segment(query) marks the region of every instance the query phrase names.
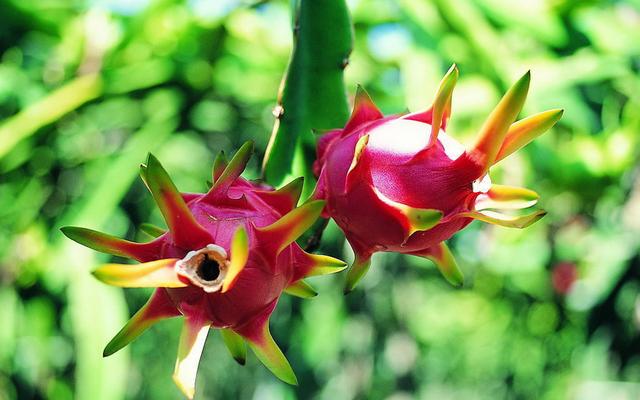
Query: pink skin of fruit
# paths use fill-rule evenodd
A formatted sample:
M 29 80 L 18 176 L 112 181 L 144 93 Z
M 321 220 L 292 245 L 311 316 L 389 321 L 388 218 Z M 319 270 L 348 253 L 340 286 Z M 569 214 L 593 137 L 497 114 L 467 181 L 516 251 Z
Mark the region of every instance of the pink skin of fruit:
M 323 201 L 312 201 L 296 208 L 302 187 L 302 179 L 297 179 L 279 190 L 248 181 L 240 177 L 251 154 L 252 144 L 247 142 L 228 164 L 221 154 L 214 165 L 212 189 L 206 194 L 189 194 L 179 193 L 158 161 L 152 155 L 141 169 L 141 176 L 158 204 L 169 228 L 166 232 L 154 227 L 157 238 L 148 243 L 134 243 L 84 228 L 66 227 L 62 229 L 68 237 L 90 248 L 110 254 L 132 258 L 142 264 L 105 264 L 93 272 L 103 282 L 122 287 L 156 287 L 154 294 L 105 348 L 104 356 L 111 355 L 129 343 L 154 323 L 169 317 L 184 316 L 185 322 L 180 341 L 174 379 L 186 396 L 193 397 L 198 363 L 210 327 L 220 329 L 225 343 L 236 360 L 243 365 L 246 355 L 245 342 L 263 363 L 279 378 L 288 383 L 295 384 L 296 378 L 288 362 L 271 337 L 268 327 L 269 318 L 283 292 L 302 297 L 313 297 L 317 293 L 302 279 L 308 276 L 338 272 L 346 267 L 345 263 L 330 257 L 306 253 L 294 241 L 317 220 L 324 205 Z
M 333 218 L 345 234 L 355 253 L 355 260 L 349 271 L 345 292 L 350 291 L 369 268 L 371 256 L 377 252 L 397 252 L 431 259 L 452 284 L 461 285 L 464 279 L 451 253 L 444 242 L 475 219 L 504 226 L 525 228 L 546 214 L 542 210 L 523 216 L 503 214 L 497 211 L 523 209 L 535 205 L 539 196 L 528 189 L 492 184 L 488 174 L 489 167 L 523 146 L 553 126 L 561 117 L 563 110 L 551 110 L 514 122 L 522 107 L 528 90 L 530 75 L 526 74 L 508 91 L 482 128 L 475 146 L 469 151 L 444 132 L 451 109 L 451 100 L 458 73 L 455 64 L 443 78 L 432 107 L 425 112 L 384 117 L 364 91 L 359 87 L 352 115 L 344 129 L 330 130 L 319 139 L 314 169 L 318 182 L 314 198 L 326 200 L 323 216 Z

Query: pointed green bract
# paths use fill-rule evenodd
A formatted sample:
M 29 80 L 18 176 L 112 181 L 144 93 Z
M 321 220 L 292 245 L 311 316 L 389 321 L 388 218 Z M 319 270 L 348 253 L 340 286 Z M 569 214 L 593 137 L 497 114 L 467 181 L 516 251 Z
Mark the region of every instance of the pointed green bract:
M 284 292 L 290 295 L 306 299 L 316 297 L 318 294 L 316 290 L 313 287 L 303 280 L 298 280 L 285 288 Z
M 165 289 L 157 289 L 147 302 L 126 324 L 106 346 L 103 352 L 104 357 L 112 355 L 133 341 L 151 326 L 163 319 L 174 317 L 180 314 L 167 295 Z
M 440 83 L 432 107 L 432 130 L 429 142 L 428 147 L 432 146 L 436 143 L 439 132 L 443 122 L 447 119 L 451 112 L 452 93 L 457 82 L 459 72 L 455 64 L 453 64 Z
M 212 173 L 212 187 L 214 182 L 216 182 L 220 177 L 226 168 L 228 164 L 224 151 L 220 151 L 216 157 L 214 161 Z
M 558 109 L 554 109 L 530 116 L 515 123 L 510 127 L 497 155 L 494 164 L 498 162 L 523 147 L 555 125 L 562 117 L 564 110 Z
M 530 214 L 522 216 L 513 216 L 491 211 L 472 211 L 459 214 L 460 217 L 468 217 L 492 224 L 501 226 L 521 229 L 527 227 L 536 222 L 547 214 L 543 209 Z
M 350 131 L 362 123 L 377 120 L 383 118 L 383 114 L 379 110 L 366 91 L 362 86 L 358 85 L 355 97 L 353 110 L 349 120 L 345 126 L 343 131 L 346 133 Z
M 512 209 L 514 210 L 527 208 L 536 204 L 540 196 L 535 192 L 525 188 L 502 185 L 493 184 L 490 189 L 486 194 L 482 194 L 477 197 L 475 205 L 475 209 L 479 211 L 487 209 L 500 209 L 505 210 Z
M 151 154 L 149 154 L 145 174 L 149 188 L 172 234 L 173 239 L 178 246 L 185 248 L 199 248 L 205 246 L 211 241 L 211 237 L 207 231 L 196 221 L 186 204 L 181 194 L 175 186 L 167 173 L 157 159 Z
M 204 346 L 209 330 L 210 323 L 202 318 L 198 318 L 190 317 L 185 319 L 181 334 L 175 368 L 173 378 L 176 384 L 187 398 L 192 399 L 195 393 L 195 384 L 198 366 Z
M 146 187 L 150 190 L 149 187 L 147 176 L 147 165 L 145 164 L 140 164 L 140 170 L 139 174 L 141 179 Z
M 237 333 L 230 329 L 221 329 L 220 331 L 224 342 L 229 352 L 236 362 L 237 362 L 241 365 L 245 365 L 247 352 L 245 340 Z
M 346 176 L 345 182 L 345 186 L 344 191 L 349 192 L 356 184 L 362 180 L 362 174 L 354 172 L 360 164 L 361 157 L 363 155 L 369 140 L 369 136 L 368 134 L 359 138 L 355 146 L 354 150 L 354 154 Z
M 270 333 L 267 319 L 259 337 L 252 339 L 247 338 L 247 343 L 259 360 L 279 379 L 291 385 L 297 385 L 297 379 L 288 361 L 274 340 Z
M 347 173 L 348 174 L 355 169 L 368 143 L 369 139 L 369 135 L 368 134 L 361 137 L 357 142 L 354 151 L 354 155 L 351 163 Z
M 410 230 L 410 235 L 417 231 L 424 231 L 430 229 L 439 223 L 442 217 L 442 212 L 437 210 L 430 209 L 426 209 L 407 207 L 404 211 L 407 218 L 410 222 L 411 229 Z
M 166 230 L 155 225 L 148 223 L 142 223 L 139 227 L 140 231 L 141 231 L 150 236 L 154 238 L 160 237 L 161 236 L 166 233 Z
M 299 177 L 294 179 L 290 182 L 284 186 L 276 190 L 274 193 L 290 198 L 294 207 L 296 206 L 300 198 L 302 192 L 304 181 L 304 177 Z
M 392 200 L 386 196 L 376 188 L 372 187 L 379 199 L 404 217 L 406 222 L 406 238 L 407 238 L 417 231 L 425 231 L 431 229 L 439 223 L 443 215 L 441 211 L 433 209 L 414 208 Z
M 479 165 L 481 165 L 485 172 L 494 162 L 509 128 L 516 119 L 524 104 L 527 94 L 530 82 L 530 71 L 523 75 L 507 92 L 487 119 L 480 131 L 478 138 L 471 155 Z
M 325 204 L 323 200 L 317 200 L 308 202 L 301 206 L 291 211 L 269 226 L 258 228 L 255 231 L 262 237 L 264 241 L 272 243 L 275 248 L 275 254 L 278 254 L 310 228 L 320 215 Z
M 244 170 L 253 152 L 254 146 L 253 141 L 246 141 L 234 155 L 217 179 L 215 179 L 212 187 L 210 193 L 225 192 L 242 173 Z
M 258 196 L 284 215 L 296 207 L 301 196 L 304 182 L 304 177 L 300 177 L 293 180 L 284 186 L 276 190 L 269 190 L 257 191 L 255 192 Z
M 303 263 L 308 270 L 306 277 L 337 273 L 343 270 L 347 267 L 346 263 L 336 258 L 324 255 L 313 254 L 304 252 L 305 259 Z
M 228 271 L 223 283 L 222 290 L 223 294 L 232 288 L 238 276 L 245 266 L 249 255 L 249 245 L 247 232 L 243 226 L 240 226 L 236 231 L 232 239 L 231 246 L 231 251 L 229 267 Z
M 360 256 L 356 253 L 355 261 L 351 266 L 347 274 L 347 278 L 345 287 L 344 294 L 350 293 L 364 276 L 370 268 L 371 262 L 370 256 L 366 257 Z
M 150 254 L 145 250 L 145 245 L 121 239 L 101 232 L 79 227 L 68 226 L 61 228 L 62 233 L 70 239 L 84 246 L 103 253 L 134 259 L 140 261 Z
M 129 264 L 104 264 L 91 273 L 99 280 L 107 284 L 120 287 L 159 287 L 172 288 L 183 287 L 188 286 L 180 280 L 174 269 L 175 264 L 179 259 L 164 259 L 135 265 Z
M 446 243 L 442 242 L 424 252 L 412 253 L 415 255 L 429 259 L 434 263 L 448 282 L 457 287 L 463 286 L 464 281 L 464 277 L 452 253 Z

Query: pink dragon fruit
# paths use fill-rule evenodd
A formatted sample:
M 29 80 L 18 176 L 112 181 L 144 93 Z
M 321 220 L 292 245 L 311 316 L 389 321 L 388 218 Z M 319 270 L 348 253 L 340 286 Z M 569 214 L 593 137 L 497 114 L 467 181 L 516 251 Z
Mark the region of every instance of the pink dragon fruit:
M 106 264 L 94 271 L 94 275 L 103 282 L 120 287 L 152 287 L 157 288 L 149 300 L 107 345 L 103 355 L 108 356 L 125 346 L 153 324 L 165 318 L 184 316 L 184 326 L 181 334 L 174 376 L 174 380 L 187 397 L 193 397 L 198 363 L 210 328 L 220 329 L 225 343 L 236 360 L 243 365 L 246 355 L 246 343 L 265 366 L 283 381 L 296 385 L 296 378 L 288 362 L 270 335 L 268 321 L 283 291 L 301 297 L 314 297 L 316 292 L 302 279 L 308 276 L 338 272 L 346 267 L 345 263 L 327 256 L 308 254 L 294 242 L 320 216 L 324 201 L 310 201 L 296 208 L 302 187 L 302 179 L 297 179 L 278 190 L 240 178 L 254 146 L 248 141 L 227 164 L 222 153 L 216 160 L 213 171 L 213 185 L 207 194 L 179 193 L 166 172 L 155 157 L 150 154 L 147 163 L 141 166 L 141 176 L 157 203 L 169 228 L 168 232 L 159 231 L 156 239 L 147 243 L 135 243 L 84 228 L 70 227 L 62 228 L 63 233 L 74 241 L 101 252 L 134 259 L 141 264 Z
M 447 280 L 456 285 L 464 283 L 462 274 L 444 241 L 475 219 L 502 226 L 524 228 L 546 215 L 542 210 L 521 216 L 502 214 L 501 210 L 519 210 L 535 205 L 539 196 L 529 189 L 492 184 L 488 174 L 489 168 L 553 126 L 561 117 L 563 110 L 549 110 L 514 123 L 524 103 L 530 82 L 530 72 L 526 73 L 505 95 L 483 125 L 476 143 L 471 150 L 465 151 L 464 147 L 444 132 L 451 109 L 452 92 L 458 77 L 458 70 L 454 64 L 442 80 L 431 108 L 424 112 L 384 117 L 362 88 L 358 89 L 353 112 L 345 127 L 327 132 L 319 139 L 314 170 L 318 183 L 314 197 L 328 201 L 322 215 L 333 218 L 345 234 L 355 253 L 355 260 L 348 273 L 345 292 L 350 291 L 368 270 L 372 254 L 383 251 L 409 254 L 430 259 L 437 265 Z

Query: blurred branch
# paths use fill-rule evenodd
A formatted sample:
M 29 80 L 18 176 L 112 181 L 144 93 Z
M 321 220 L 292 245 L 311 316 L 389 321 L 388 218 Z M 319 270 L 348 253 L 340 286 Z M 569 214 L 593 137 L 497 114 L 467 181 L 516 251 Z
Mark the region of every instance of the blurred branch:
M 65 115 L 77 109 L 88 102 L 98 98 L 105 94 L 120 94 L 132 91 L 155 86 L 165 82 L 172 77 L 174 68 L 170 61 L 157 59 L 152 59 L 147 61 L 99 74 L 89 74 L 77 77 L 8 119 L 0 125 L 0 159 L 10 152 L 19 142 L 29 137 L 45 126 L 55 122 Z
M 0 125 L 0 159 L 10 152 L 15 145 L 33 134 L 39 129 L 57 120 L 66 114 L 76 109 L 87 102 L 100 96 L 103 86 L 102 76 L 95 74 L 90 74 L 75 78 L 67 83 L 8 119 Z

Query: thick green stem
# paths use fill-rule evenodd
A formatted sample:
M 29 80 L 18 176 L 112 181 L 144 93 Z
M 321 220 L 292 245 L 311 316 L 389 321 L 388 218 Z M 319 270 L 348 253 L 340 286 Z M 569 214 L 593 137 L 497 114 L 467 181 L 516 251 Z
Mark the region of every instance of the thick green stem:
M 344 0 L 302 0 L 296 5 L 294 24 L 294 50 L 279 95 L 275 114 L 277 118 L 267 150 L 263 166 L 263 175 L 265 180 L 276 187 L 288 179 L 300 176 L 305 176 L 304 198 L 310 194 L 314 184 L 311 166 L 315 157 L 315 139 L 312 134 L 312 129 L 320 129 L 342 127 L 348 118 L 348 104 L 344 86 L 343 71 L 347 64 L 352 45 L 352 29 L 347 7 Z

